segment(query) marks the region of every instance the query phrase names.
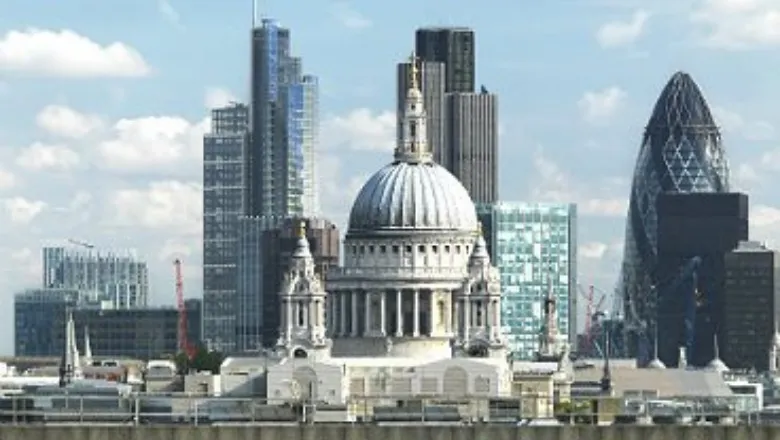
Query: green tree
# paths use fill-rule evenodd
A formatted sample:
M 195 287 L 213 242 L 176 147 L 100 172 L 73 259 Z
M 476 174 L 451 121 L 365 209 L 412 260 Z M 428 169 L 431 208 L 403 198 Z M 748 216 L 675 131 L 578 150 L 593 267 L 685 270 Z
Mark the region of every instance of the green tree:
M 178 374 L 185 374 L 190 371 L 209 371 L 214 374 L 219 374 L 221 364 L 225 357 L 219 351 L 209 351 L 202 345 L 198 347 L 191 361 L 188 357 L 186 353 L 182 352 L 178 353 L 173 359 L 177 367 Z

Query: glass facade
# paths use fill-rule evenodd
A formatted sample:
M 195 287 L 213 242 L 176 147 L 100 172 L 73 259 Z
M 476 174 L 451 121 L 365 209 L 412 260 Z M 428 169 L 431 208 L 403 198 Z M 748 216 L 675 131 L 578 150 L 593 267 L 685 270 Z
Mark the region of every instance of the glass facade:
M 630 196 L 621 282 L 620 286 L 628 328 L 643 336 L 635 342 L 641 343 L 640 354 L 648 354 L 648 328 L 654 327 L 657 309 L 653 287 L 660 281 L 655 278 L 657 263 L 658 216 L 656 210 L 656 201 L 660 193 L 727 192 L 729 187 L 729 170 L 720 135 L 709 108 L 699 88 L 687 73 L 677 72 L 665 86 L 656 104 L 645 131 L 637 160 Z
M 81 304 L 86 294 L 76 289 L 42 288 L 44 289 L 32 289 L 16 294 L 14 298 L 14 356 L 57 356 L 63 353 L 64 344 L 57 341 L 53 334 L 56 323 L 62 322 L 67 310 Z
M 246 352 L 255 350 L 263 346 L 263 320 L 264 313 L 263 288 L 264 270 L 267 266 L 263 264 L 263 238 L 264 230 L 262 220 L 257 217 L 241 217 L 239 221 L 238 236 L 238 258 L 237 262 L 238 276 L 238 286 L 236 302 L 237 321 L 236 325 L 237 343 L 237 351 Z
M 252 92 L 251 146 L 247 158 L 249 203 L 245 214 L 263 218 L 267 228 L 273 228 L 282 220 L 290 216 L 312 215 L 317 211 L 316 182 L 314 151 L 317 144 L 319 89 L 316 77 L 302 74 L 302 63 L 300 58 L 292 57 L 290 53 L 290 31 L 278 25 L 275 21 L 266 19 L 261 26 L 253 29 L 251 86 Z
M 147 306 L 149 287 L 147 263 L 140 260 L 132 251 L 116 252 L 101 251 L 86 243 L 79 243 L 78 247 L 43 247 L 43 287 L 57 289 L 73 289 L 88 292 L 95 300 L 108 301 L 116 308 L 128 308 Z
M 235 328 L 236 320 L 235 301 L 237 286 L 237 241 L 238 217 L 244 213 L 246 200 L 245 181 L 245 156 L 249 110 L 247 105 L 235 103 L 212 111 L 212 132 L 204 136 L 203 213 L 203 286 L 204 309 L 203 318 L 204 340 L 217 350 L 224 352 L 231 352 L 235 345 Z
M 513 203 L 501 203 L 478 205 L 478 213 L 485 232 L 490 254 L 501 274 L 502 302 L 502 321 L 509 348 L 517 359 L 532 359 L 538 349 L 539 333 L 543 323 L 543 302 L 551 288 L 558 305 L 558 328 L 566 331 L 570 343 L 576 342 L 576 276 L 577 272 L 576 263 L 577 242 L 576 237 L 576 206 L 571 204 Z

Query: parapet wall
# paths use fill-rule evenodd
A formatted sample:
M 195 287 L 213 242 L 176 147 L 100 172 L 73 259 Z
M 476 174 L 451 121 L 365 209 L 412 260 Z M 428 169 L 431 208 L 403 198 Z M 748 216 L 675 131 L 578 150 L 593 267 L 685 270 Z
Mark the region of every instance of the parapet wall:
M 120 426 L 92 425 L 6 426 L 0 427 L 0 440 L 83 440 L 87 439 L 104 440 L 240 440 L 251 439 L 274 440 L 529 440 L 620 440 L 627 439 L 680 440 L 750 440 L 754 439 L 771 440 L 780 440 L 780 426 L 686 426 L 668 425 L 646 426 L 631 425 L 609 426 L 519 427 L 511 425 L 433 426 L 427 425 L 405 426 L 390 426 L 335 424 L 318 425 L 262 426 Z

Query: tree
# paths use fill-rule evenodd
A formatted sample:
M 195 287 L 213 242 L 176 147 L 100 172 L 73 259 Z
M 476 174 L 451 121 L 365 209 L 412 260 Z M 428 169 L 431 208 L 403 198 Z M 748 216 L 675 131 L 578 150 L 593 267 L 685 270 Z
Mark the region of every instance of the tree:
M 192 360 L 189 359 L 186 353 L 182 352 L 178 353 L 173 359 L 176 365 L 179 374 L 185 374 L 191 371 L 209 371 L 214 374 L 219 374 L 222 361 L 224 360 L 224 356 L 219 351 L 209 351 L 203 345 L 199 345 Z

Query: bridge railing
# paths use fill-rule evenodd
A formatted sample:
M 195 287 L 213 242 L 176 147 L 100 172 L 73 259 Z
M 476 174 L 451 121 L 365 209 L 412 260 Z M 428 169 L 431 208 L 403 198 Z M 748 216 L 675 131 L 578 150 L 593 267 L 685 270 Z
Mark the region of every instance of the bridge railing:
M 525 423 L 540 420 L 566 424 L 624 423 L 693 423 L 697 422 L 730 423 L 734 422 L 771 423 L 775 417 L 745 410 L 738 398 L 690 398 L 664 401 L 639 398 L 628 399 L 608 397 L 578 398 L 562 401 L 554 401 L 544 396 L 532 394 L 505 398 L 487 398 L 483 396 L 465 396 L 461 398 L 438 396 L 356 396 L 336 406 L 316 399 L 282 400 L 253 398 L 215 397 L 180 394 L 135 394 L 128 397 L 73 395 L 64 394 L 39 396 L 21 395 L 10 396 L 0 400 L 0 424 L 60 423 L 190 424 L 239 423 L 316 423 L 339 422 L 368 423 Z

